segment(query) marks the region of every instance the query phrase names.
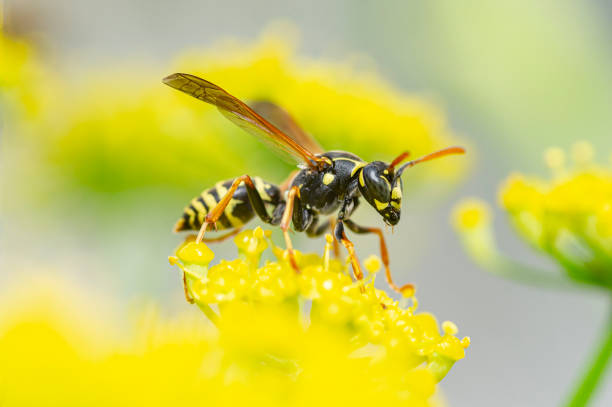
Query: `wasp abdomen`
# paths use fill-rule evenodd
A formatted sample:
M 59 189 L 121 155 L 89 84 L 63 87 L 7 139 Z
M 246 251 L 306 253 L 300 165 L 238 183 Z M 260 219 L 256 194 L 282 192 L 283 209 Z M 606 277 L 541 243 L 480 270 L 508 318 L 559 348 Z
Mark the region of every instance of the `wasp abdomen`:
M 202 225 L 206 216 L 223 198 L 228 192 L 234 180 L 232 179 L 217 183 L 214 187 L 205 190 L 198 196 L 192 199 L 190 203 L 185 208 L 182 216 L 177 222 L 174 229 L 176 232 L 187 230 L 198 230 Z M 217 222 L 216 226 L 217 230 L 232 229 L 237 228 L 242 226 L 252 219 L 255 215 L 253 208 L 249 201 L 246 186 L 242 183 L 235 191 L 232 198 Z M 264 203 L 277 204 L 280 198 L 280 192 L 278 186 L 264 182 L 260 177 L 252 177 L 256 189 Z

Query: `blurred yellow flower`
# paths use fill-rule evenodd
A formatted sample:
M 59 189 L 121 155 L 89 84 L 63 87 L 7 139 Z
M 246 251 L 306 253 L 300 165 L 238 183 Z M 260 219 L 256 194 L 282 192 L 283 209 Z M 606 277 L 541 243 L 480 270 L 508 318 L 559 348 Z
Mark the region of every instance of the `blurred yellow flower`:
M 566 164 L 565 152 L 558 148 L 552 148 L 545 152 L 544 158 L 552 173 L 550 180 L 515 173 L 509 177 L 501 188 L 499 196 L 501 204 L 523 238 L 536 248 L 549 255 L 561 265 L 569 277 L 577 281 L 612 289 L 612 167 L 594 164 L 594 148 L 588 142 L 578 142 L 572 148 L 571 156 L 574 164 L 570 168 Z M 470 253 L 481 262 L 486 257 L 489 262 L 487 269 L 499 268 L 504 262 L 496 250 L 486 203 L 471 200 L 458 205 L 455 212 L 455 226 L 460 233 Z M 517 266 L 525 271 L 529 267 Z
M 461 229 L 476 229 L 484 225 L 488 225 L 490 222 L 490 211 L 487 204 L 481 200 L 473 199 L 466 199 L 454 208 L 453 217 L 453 222 L 456 228 Z
M 41 103 L 47 99 L 50 86 L 50 80 L 41 62 L 37 57 L 31 47 L 24 41 L 6 36 L 0 29 L 0 108 L 6 115 L 6 120 L 15 116 L 24 116 L 24 119 L 29 119 L 40 113 Z
M 543 156 L 553 175 L 548 179 L 518 174 L 511 175 L 500 189 L 499 198 L 501 205 L 523 238 L 539 251 L 548 255 L 562 267 L 564 274 L 540 270 L 504 255 L 497 249 L 489 214 L 491 210 L 485 202 L 474 199 L 467 199 L 456 205 L 453 216 L 453 223 L 461 238 L 466 250 L 476 262 L 489 272 L 511 279 L 532 285 L 557 288 L 571 288 L 577 285 L 602 289 L 609 295 L 612 285 L 612 162 L 605 166 L 598 165 L 593 162 L 595 151 L 590 143 L 582 141 L 571 147 L 572 166 L 566 166 L 566 154 L 562 149 L 554 147 L 547 150 Z M 566 406 L 586 406 L 604 377 L 609 362 L 612 358 L 612 313 L 610 313 L 601 340 L 566 401 Z
M 554 174 L 550 181 L 541 179 L 516 175 L 507 180 L 500 193 L 500 199 L 504 208 L 509 214 L 512 221 L 524 237 L 537 248 L 549 254 L 563 266 L 571 278 L 603 286 L 612 289 L 612 230 L 611 226 L 612 202 L 612 168 L 608 166 L 597 166 L 592 160 L 594 153 L 593 147 L 587 142 L 579 142 L 572 149 L 573 167 L 566 168 L 563 159 L 547 160 Z M 559 151 L 552 153 L 560 156 Z
M 435 318 L 427 313 L 415 313 L 416 306 L 402 307 L 373 286 L 373 276 L 364 284 L 365 294 L 348 276 L 345 265 L 330 257 L 329 241 L 322 257 L 312 254 L 298 256 L 303 273 L 297 275 L 286 262 L 284 250 L 272 247 L 278 261 L 260 263 L 260 257 L 270 245 L 263 230 L 241 232 L 235 239 L 240 254 L 238 258 L 209 267 L 214 254 L 202 244 L 186 242 L 173 259 L 186 273 L 189 293 L 214 321 L 216 327 L 193 315 L 164 321 L 152 307 L 133 326 L 133 332 L 120 334 L 116 321 L 99 313 L 106 308 L 106 303 L 47 280 L 10 289 L 2 298 L 0 312 L 0 393 L 3 406 L 55 405 L 60 406 L 95 405 L 248 405 L 285 406 L 392 405 L 429 406 L 438 404 L 436 383 L 444 377 L 456 360 L 463 358 L 470 339 L 456 338 L 457 327 L 449 321 L 443 322 L 441 334 Z
M 357 69 L 349 62 L 330 62 L 298 57 L 287 33 L 292 28 L 284 27 L 265 33 L 251 44 L 243 45 L 226 41 L 209 49 L 184 53 L 168 68 L 160 70 L 128 63 L 99 72 L 86 72 L 66 78 L 56 75 L 62 85 L 54 90 L 52 103 L 48 103 L 33 122 L 36 139 L 30 151 L 32 158 L 37 151 L 41 155 L 29 161 L 58 170 L 65 184 L 117 198 L 114 193 L 156 188 L 169 192 L 183 191 L 187 196 L 220 180 L 246 173 L 261 175 L 273 182 L 280 182 L 288 175 L 290 167 L 275 159 L 270 151 L 222 117 L 214 108 L 170 90 L 161 84 L 161 77 L 176 70 L 197 74 L 218 84 L 236 96 L 247 101 L 266 99 L 285 107 L 326 148 L 348 150 L 368 159 L 389 160 L 405 149 L 417 155 L 456 143 L 456 139 L 447 126 L 443 114 L 431 103 L 396 90 L 371 69 Z M 423 167 L 419 180 L 432 176 L 438 179 L 455 179 L 463 173 L 464 160 L 442 160 L 434 165 Z M 19 75 L 12 82 L 37 89 L 42 85 L 36 75 Z M 2 60 L 0 69 L 17 71 L 21 63 L 17 57 Z

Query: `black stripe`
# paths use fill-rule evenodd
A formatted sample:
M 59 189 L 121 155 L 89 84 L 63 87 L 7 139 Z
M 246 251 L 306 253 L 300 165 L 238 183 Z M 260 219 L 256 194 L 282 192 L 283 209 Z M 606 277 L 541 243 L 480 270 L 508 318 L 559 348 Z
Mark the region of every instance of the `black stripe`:
M 216 190 L 216 187 L 208 190 L 206 192 L 212 196 L 217 204 L 222 198 L 221 196 L 220 198 Z
M 189 222 L 190 220 L 190 215 L 186 213 L 184 215 L 186 218 L 186 220 L 190 226 L 194 229 L 198 229 L 201 225 L 198 215 L 199 211 L 191 204 L 190 203 L 189 208 L 194 211 L 195 215 L 193 221 L 194 222 Z
M 210 212 L 211 208 L 208 207 L 208 206 L 201 195 L 199 197 L 198 195 L 197 201 L 198 201 L 203 205 L 206 210 L 207 213 Z
M 225 229 L 232 227 L 233 227 L 226 215 L 225 212 L 224 212 L 219 219 L 218 222 L 217 228 L 220 230 Z

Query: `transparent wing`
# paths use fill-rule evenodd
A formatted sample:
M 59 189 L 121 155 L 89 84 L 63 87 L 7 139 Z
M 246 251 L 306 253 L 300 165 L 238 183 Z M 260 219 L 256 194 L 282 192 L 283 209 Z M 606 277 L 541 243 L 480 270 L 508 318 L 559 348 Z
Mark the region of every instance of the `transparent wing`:
M 284 133 L 265 119 L 244 103 L 212 83 L 193 75 L 182 73 L 175 73 L 163 79 L 163 83 L 205 102 L 216 106 L 223 115 L 237 125 L 279 151 L 285 156 L 291 157 L 295 161 L 304 163 L 313 168 L 321 164 L 324 160 L 315 156 L 312 152 Z
M 253 110 L 272 124 L 300 145 L 304 147 L 311 152 L 315 154 L 322 154 L 325 150 L 320 146 L 316 140 L 302 129 L 291 115 L 286 110 L 271 102 L 267 101 L 255 101 L 249 104 Z

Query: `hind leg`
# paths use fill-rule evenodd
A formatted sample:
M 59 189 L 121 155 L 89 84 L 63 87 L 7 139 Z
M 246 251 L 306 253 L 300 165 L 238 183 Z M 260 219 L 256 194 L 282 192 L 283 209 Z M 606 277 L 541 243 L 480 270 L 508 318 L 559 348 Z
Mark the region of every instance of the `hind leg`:
M 274 220 L 268 213 L 265 207 L 265 204 L 253 181 L 250 176 L 244 175 L 235 179 L 226 193 L 216 206 L 210 210 L 202 223 L 198 234 L 196 240 L 197 243 L 203 241 L 204 235 L 207 229 L 208 225 L 212 224 L 214 226 L 219 219 L 223 214 L 225 210 L 232 200 L 232 199 L 237 188 L 244 182 L 247 192 L 249 201 L 258 217 L 264 221 L 264 222 L 272 224 Z

